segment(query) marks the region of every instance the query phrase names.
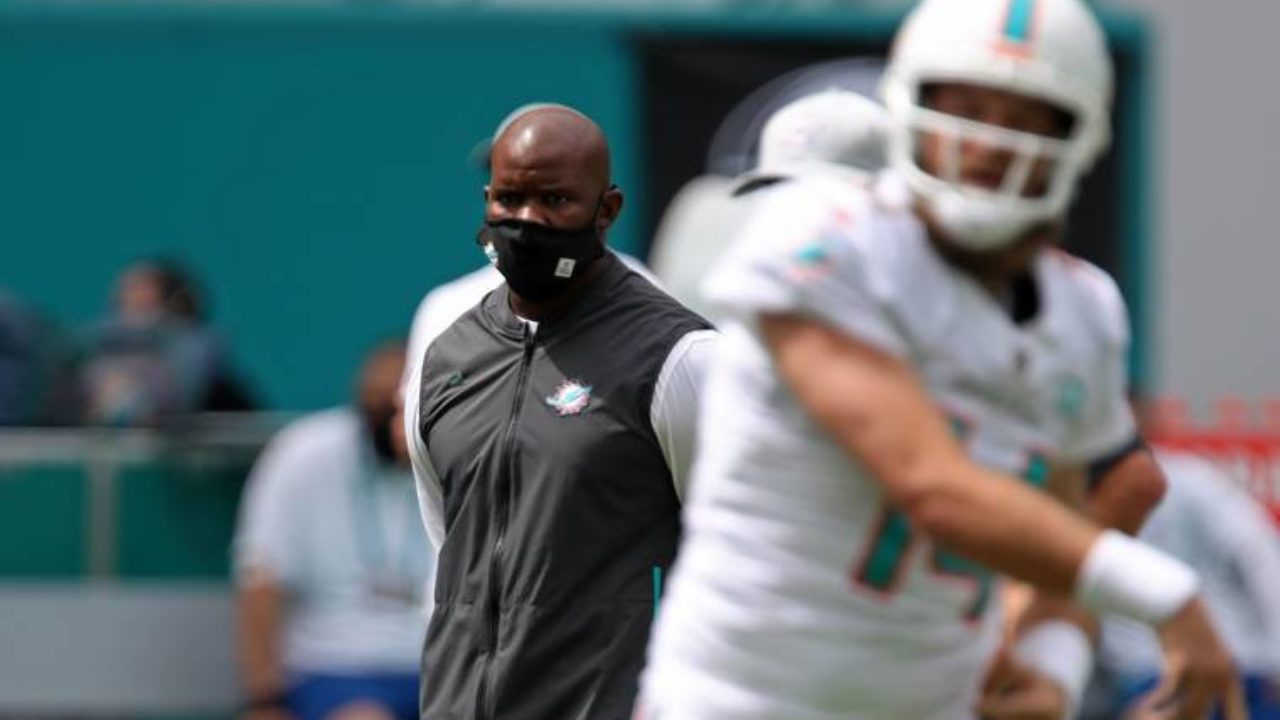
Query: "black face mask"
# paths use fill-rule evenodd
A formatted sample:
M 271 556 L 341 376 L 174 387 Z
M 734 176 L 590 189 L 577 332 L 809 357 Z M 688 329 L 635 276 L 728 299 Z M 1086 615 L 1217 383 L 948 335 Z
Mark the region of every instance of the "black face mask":
M 395 414 L 394 409 L 386 410 L 376 410 L 367 407 L 362 414 L 365 426 L 378 459 L 385 464 L 394 464 L 398 461 L 392 437 L 391 422 Z
M 605 251 L 594 219 L 585 227 L 572 230 L 554 228 L 544 225 L 514 220 L 487 222 L 478 234 L 477 241 L 506 280 L 514 292 L 524 299 L 535 302 L 551 300 L 564 293 Z

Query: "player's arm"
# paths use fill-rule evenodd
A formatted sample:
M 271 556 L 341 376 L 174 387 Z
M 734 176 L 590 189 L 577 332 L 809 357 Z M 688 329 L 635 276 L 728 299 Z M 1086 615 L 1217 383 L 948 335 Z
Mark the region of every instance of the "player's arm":
M 1153 455 L 1137 435 L 1116 451 L 1089 464 L 1087 481 L 1089 488 L 1086 506 L 1089 516 L 1101 526 L 1116 529 L 1135 536 L 1164 495 L 1166 488 L 1165 478 Z
M 1040 591 L 1021 583 L 1009 583 L 1005 590 L 1007 639 L 988 671 L 984 684 L 980 715 L 988 720 L 1015 718 L 1022 720 L 1056 720 L 1073 717 L 1082 700 L 1093 665 L 1094 648 L 1100 631 L 1097 620 L 1069 597 Z M 1086 511 L 1086 474 L 1080 467 L 1057 467 L 1049 478 L 1046 491 L 1066 506 L 1082 513 Z
M 1131 443 L 1101 463 L 1091 463 L 1087 469 L 1071 466 L 1055 468 L 1048 481 L 1046 492 L 1065 506 L 1087 516 L 1099 526 L 1118 530 L 1134 535 L 1164 494 L 1165 484 L 1162 472 L 1148 451 L 1143 447 Z M 1021 601 L 1015 602 L 1009 614 L 1011 636 L 1017 638 L 1038 624 L 1060 619 L 1075 625 L 1092 641 L 1096 641 L 1098 634 L 1098 621 L 1069 597 L 1034 590 L 1022 585 L 1012 595 L 1022 595 Z M 1099 493 L 1098 488 L 1108 488 L 1109 492 Z
M 994 665 L 985 687 L 984 714 L 989 718 L 1018 717 L 1070 718 L 1081 702 L 1091 669 L 1100 626 L 1096 618 L 1069 598 L 1019 585 L 1009 588 L 1008 619 L 1010 637 L 1006 654 Z M 1050 478 L 1047 491 L 1065 505 L 1086 514 L 1100 525 L 1135 535 L 1164 494 L 1166 484 L 1160 468 L 1136 434 L 1133 438 L 1090 464 L 1087 469 L 1072 467 L 1058 468 Z M 1053 682 L 1054 688 L 1045 688 L 1045 681 Z
M 911 367 L 904 362 L 836 330 L 796 314 L 763 313 L 759 318 L 763 337 L 778 370 L 803 408 L 881 485 L 889 502 L 907 514 L 913 525 L 943 545 L 1002 574 L 1031 583 L 1041 589 L 1078 598 L 1093 611 L 1117 612 L 1161 627 L 1174 683 L 1190 678 L 1195 682 L 1184 690 L 1188 710 L 1203 712 L 1213 698 L 1230 695 L 1235 682 L 1229 659 L 1211 629 L 1201 603 L 1194 599 L 1197 584 L 1193 573 L 1179 562 L 1113 532 L 1105 532 L 1063 505 L 1007 475 L 983 469 L 971 461 L 957 443 Z
M 1097 641 L 1099 627 L 1096 618 L 1082 608 L 1069 596 L 1036 590 L 1024 585 L 1020 587 L 1027 593 L 1026 600 L 1020 607 L 1012 608 L 1009 617 L 1011 635 L 1016 642 L 1038 626 L 1058 621 L 1064 621 L 1080 630 L 1082 643 L 1090 644 Z M 1086 473 L 1081 467 L 1064 466 L 1055 468 L 1049 478 L 1046 488 L 1048 495 L 1067 507 L 1082 515 L 1088 514 L 1086 490 Z M 1111 527 L 1105 523 L 1099 522 L 1097 517 L 1091 518 L 1103 527 Z
M 816 322 L 794 315 L 762 315 L 761 328 L 780 373 L 804 408 L 880 483 L 890 503 L 908 514 L 913 524 L 943 545 L 998 572 L 1062 594 L 1070 594 L 1083 561 L 1098 536 L 1098 529 L 1012 477 L 983 469 L 971 461 L 954 438 L 911 367 L 900 360 Z

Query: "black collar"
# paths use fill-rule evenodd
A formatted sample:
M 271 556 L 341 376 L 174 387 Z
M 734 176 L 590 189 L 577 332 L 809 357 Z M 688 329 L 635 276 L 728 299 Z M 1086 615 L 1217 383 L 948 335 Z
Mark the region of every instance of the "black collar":
M 607 301 L 613 290 L 631 271 L 611 250 L 595 261 L 603 266 L 589 286 L 578 299 L 558 314 L 537 322 L 539 338 L 549 338 L 571 329 L 581 319 L 591 314 L 593 309 Z M 500 287 L 487 295 L 481 304 L 481 312 L 486 322 L 500 335 L 513 341 L 522 342 L 525 337 L 525 323 L 511 310 L 509 286 L 504 282 Z

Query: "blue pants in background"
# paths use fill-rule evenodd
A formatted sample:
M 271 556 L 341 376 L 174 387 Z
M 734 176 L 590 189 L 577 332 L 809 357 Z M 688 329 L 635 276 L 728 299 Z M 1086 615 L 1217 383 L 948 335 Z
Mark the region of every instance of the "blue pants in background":
M 375 703 L 381 705 L 398 720 L 418 720 L 419 678 L 418 674 L 388 674 L 348 675 L 308 673 L 295 676 L 293 684 L 287 695 L 288 710 L 299 720 L 325 720 L 331 714 L 345 705 L 356 702 Z
M 1251 720 L 1280 720 L 1280 690 L 1271 678 L 1254 675 L 1246 675 L 1242 678 Z M 1156 675 L 1116 680 L 1119 693 L 1119 708 L 1127 709 L 1158 686 L 1159 679 Z M 1221 711 L 1214 711 L 1213 720 L 1223 720 Z

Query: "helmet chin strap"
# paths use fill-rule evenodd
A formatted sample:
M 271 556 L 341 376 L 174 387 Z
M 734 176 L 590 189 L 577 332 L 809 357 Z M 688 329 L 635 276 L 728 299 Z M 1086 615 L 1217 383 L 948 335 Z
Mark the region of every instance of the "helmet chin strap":
M 1031 228 L 1048 218 L 1012 210 L 1008 207 L 964 197 L 956 191 L 944 191 L 927 196 L 924 201 L 933 221 L 948 237 L 951 242 L 966 249 L 979 252 L 998 250 L 1011 244 Z
M 948 244 L 960 250 L 972 253 L 997 253 L 1006 248 L 1016 245 L 1030 236 L 1051 231 L 1063 221 L 1059 214 L 1018 212 L 1018 217 L 1012 217 L 1008 208 L 990 207 L 982 214 L 975 212 L 973 203 L 966 199 L 958 203 L 949 215 L 939 211 L 946 203 L 947 194 L 915 193 L 914 205 L 925 219 L 931 233 L 941 234 Z

